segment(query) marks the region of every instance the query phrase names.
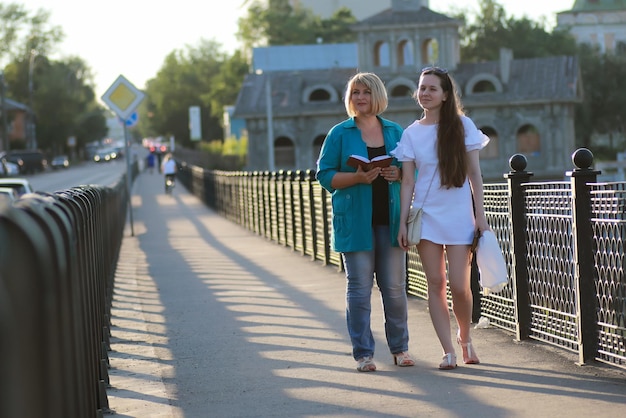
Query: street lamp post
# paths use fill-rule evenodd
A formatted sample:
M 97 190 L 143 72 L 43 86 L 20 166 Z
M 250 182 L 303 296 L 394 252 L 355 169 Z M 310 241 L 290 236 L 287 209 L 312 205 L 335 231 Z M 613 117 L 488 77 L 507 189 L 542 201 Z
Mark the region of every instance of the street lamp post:
M 9 151 L 9 144 L 7 118 L 6 94 L 5 85 L 4 74 L 3 70 L 0 70 L 0 88 L 2 119 L 2 135 L 3 141 L 4 151 Z
M 274 142 L 273 119 L 271 75 L 268 71 L 265 72 L 261 69 L 256 69 L 256 75 L 265 75 L 265 87 L 266 109 L 267 136 L 268 158 L 268 167 L 269 171 L 275 171 Z
M 271 77 L 269 71 L 266 74 L 266 106 L 267 128 L 268 161 L 269 168 L 270 172 L 275 170 L 274 145 L 273 118 L 272 100 L 271 83 Z
M 35 58 L 38 54 L 37 50 L 31 49 L 30 53 L 29 66 L 28 90 L 29 96 L 29 111 L 28 113 L 29 117 L 27 141 L 28 148 L 32 149 L 37 148 L 36 134 L 35 125 L 35 116 L 33 108 L 33 76 L 34 62 Z

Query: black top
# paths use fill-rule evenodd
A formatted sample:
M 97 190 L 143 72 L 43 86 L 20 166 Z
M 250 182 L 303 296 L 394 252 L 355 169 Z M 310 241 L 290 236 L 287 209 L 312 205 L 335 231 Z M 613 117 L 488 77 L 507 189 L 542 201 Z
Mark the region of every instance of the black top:
M 389 194 L 388 183 L 381 175 L 374 180 L 372 184 L 372 206 L 373 210 L 372 217 L 372 225 L 389 225 Z M 380 146 L 382 147 L 373 148 L 367 147 L 369 159 L 386 154 L 385 146 Z

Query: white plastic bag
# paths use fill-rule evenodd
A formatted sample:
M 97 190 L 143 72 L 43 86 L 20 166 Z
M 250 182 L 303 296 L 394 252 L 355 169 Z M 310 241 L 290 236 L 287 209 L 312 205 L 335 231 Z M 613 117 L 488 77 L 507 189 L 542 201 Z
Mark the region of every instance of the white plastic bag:
M 483 294 L 495 293 L 500 291 L 505 287 L 508 282 L 508 274 L 504 258 L 500 247 L 496 237 L 492 230 L 483 231 L 476 252 L 476 259 L 480 275 L 480 282 L 483 289 Z

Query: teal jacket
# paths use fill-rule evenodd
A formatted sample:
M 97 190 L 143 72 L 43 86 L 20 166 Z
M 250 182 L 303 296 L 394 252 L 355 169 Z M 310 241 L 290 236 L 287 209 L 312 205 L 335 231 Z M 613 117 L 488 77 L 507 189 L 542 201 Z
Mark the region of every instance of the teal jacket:
M 353 154 L 368 157 L 367 148 L 353 117 L 336 125 L 330 130 L 322 146 L 317 164 L 316 178 L 322 187 L 332 194 L 332 221 L 333 225 L 332 246 L 334 251 L 340 252 L 368 251 L 373 249 L 372 230 L 372 186 L 368 184 L 359 184 L 343 189 L 334 189 L 331 185 L 332 179 L 337 172 L 355 172 L 355 169 L 347 165 L 348 157 Z M 399 226 L 400 204 L 400 182 L 394 182 L 389 184 L 390 243 L 394 246 L 398 246 L 397 235 Z M 395 149 L 401 137 L 403 130 L 401 126 L 394 122 L 378 117 L 381 122 L 386 150 L 388 154 Z M 401 167 L 401 163 L 394 158 L 392 164 Z

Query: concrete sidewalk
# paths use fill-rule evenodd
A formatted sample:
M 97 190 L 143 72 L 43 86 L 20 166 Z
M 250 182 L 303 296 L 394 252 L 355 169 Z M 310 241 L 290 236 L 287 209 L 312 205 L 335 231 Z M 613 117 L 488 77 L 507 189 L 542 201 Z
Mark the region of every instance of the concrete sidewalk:
M 449 371 L 437 370 L 442 353 L 423 299 L 409 298 L 410 350 L 418 362 L 415 367 L 399 368 L 394 365 L 385 343 L 379 297 L 374 291 L 372 322 L 377 343 L 377 373 L 357 373 L 345 324 L 345 281 L 342 273 L 256 235 L 214 213 L 179 184 L 171 197 L 164 194 L 162 175 L 142 173 L 133 185 L 132 224 L 127 226 L 117 270 L 113 311 L 108 398 L 113 417 L 550 417 L 621 416 L 626 409 L 626 372 L 605 365 L 577 366 L 575 354 L 532 341 L 516 343 L 513 336 L 497 328 L 473 329 L 474 344 L 482 363 Z

